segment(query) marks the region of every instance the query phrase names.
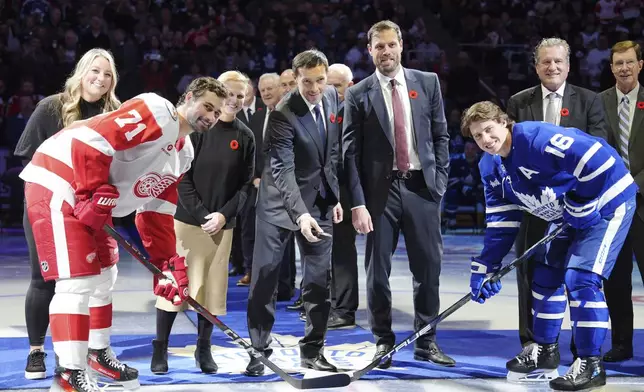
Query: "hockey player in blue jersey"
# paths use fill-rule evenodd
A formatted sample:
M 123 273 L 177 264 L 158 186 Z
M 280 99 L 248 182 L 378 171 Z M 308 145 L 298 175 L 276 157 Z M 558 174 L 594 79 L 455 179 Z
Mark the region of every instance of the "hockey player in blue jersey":
M 482 181 L 485 189 L 487 229 L 484 240 L 484 248 L 479 256 L 472 258 L 470 286 L 473 300 L 482 303 L 500 291 L 501 282 L 491 283 L 485 279 L 500 269 L 502 260 L 510 250 L 518 231 L 523 210 L 550 222 L 549 231 L 565 221 L 571 226 L 545 246 L 543 262 L 536 265 L 532 286 L 535 342 L 523 348 L 522 352 L 506 364 L 509 379 L 532 380 L 549 380 L 551 389 L 573 391 L 605 385 L 606 377 L 600 351 L 608 328 L 609 315 L 602 288 L 602 279 L 608 279 L 628 231 L 635 209 L 636 186 L 618 153 L 605 142 L 573 128 L 566 128 L 543 122 L 513 123 L 498 106 L 490 102 L 478 102 L 463 114 L 461 130 L 464 136 L 473 138 L 484 153 L 479 163 Z M 559 353 L 557 341 L 568 301 L 570 308 L 570 315 L 578 356 L 564 376 L 558 378 Z

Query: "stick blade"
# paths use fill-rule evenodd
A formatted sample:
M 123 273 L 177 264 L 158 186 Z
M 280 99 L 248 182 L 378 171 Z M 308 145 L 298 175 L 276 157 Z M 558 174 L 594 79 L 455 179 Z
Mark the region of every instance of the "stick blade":
M 351 377 L 347 374 L 343 373 L 337 373 L 335 374 L 331 374 L 320 377 L 310 378 L 305 378 L 298 380 L 292 380 L 296 382 L 292 384 L 291 380 L 286 380 L 289 384 L 298 389 L 306 390 L 307 389 L 314 389 L 335 388 L 344 387 L 349 385 L 351 381 Z

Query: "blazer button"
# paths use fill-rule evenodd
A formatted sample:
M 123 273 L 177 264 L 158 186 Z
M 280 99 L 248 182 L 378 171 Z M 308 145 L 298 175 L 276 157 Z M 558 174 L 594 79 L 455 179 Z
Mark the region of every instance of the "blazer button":
M 390 180 L 391 178 L 391 174 L 387 174 L 385 177 L 386 180 Z
M 319 190 L 319 186 L 317 184 L 315 187 L 314 185 L 314 190 L 318 191 Z
M 392 156 L 393 156 L 393 152 L 391 152 L 387 155 Z

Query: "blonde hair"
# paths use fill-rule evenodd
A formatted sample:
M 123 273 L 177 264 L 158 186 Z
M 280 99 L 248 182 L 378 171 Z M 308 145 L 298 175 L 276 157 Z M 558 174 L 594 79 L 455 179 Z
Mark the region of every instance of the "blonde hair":
M 112 82 L 109 89 L 104 96 L 103 112 L 108 112 L 117 109 L 121 104 L 115 94 L 115 90 L 118 79 L 114 59 L 109 51 L 99 48 L 95 48 L 86 52 L 77 63 L 72 75 L 66 80 L 64 90 L 60 98 L 62 105 L 62 118 L 63 126 L 67 126 L 76 121 L 81 119 L 80 103 L 81 99 L 82 81 L 83 77 L 88 73 L 93 62 L 98 57 L 103 57 L 109 62 L 112 74 Z
M 226 71 L 221 74 L 217 79 L 219 81 L 223 83 L 229 82 L 232 81 L 236 81 L 244 83 L 248 83 L 249 79 L 246 75 L 241 72 L 237 71 Z
M 504 111 L 497 105 L 489 101 L 482 101 L 470 106 L 463 114 L 461 121 L 461 132 L 464 137 L 472 137 L 470 127 L 475 122 L 482 122 L 492 120 L 500 123 L 505 121 L 509 130 L 511 130 L 514 123 Z

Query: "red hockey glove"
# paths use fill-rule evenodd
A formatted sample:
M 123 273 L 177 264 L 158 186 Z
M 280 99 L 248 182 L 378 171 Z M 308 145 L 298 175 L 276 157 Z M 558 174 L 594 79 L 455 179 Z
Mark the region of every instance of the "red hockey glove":
M 189 290 L 188 288 L 189 282 L 187 274 L 187 267 L 185 264 L 185 258 L 176 254 L 168 260 L 164 262 L 161 269 L 165 278 L 155 276 L 154 283 L 154 294 L 162 297 L 171 302 L 176 306 L 181 305 L 185 299 L 189 296 Z
M 112 209 L 116 206 L 116 202 L 120 194 L 113 185 L 105 184 L 98 187 L 93 194 L 91 198 L 78 200 L 74 208 L 74 214 L 79 221 L 94 230 L 101 230 L 103 226 L 107 223 L 111 216 Z

